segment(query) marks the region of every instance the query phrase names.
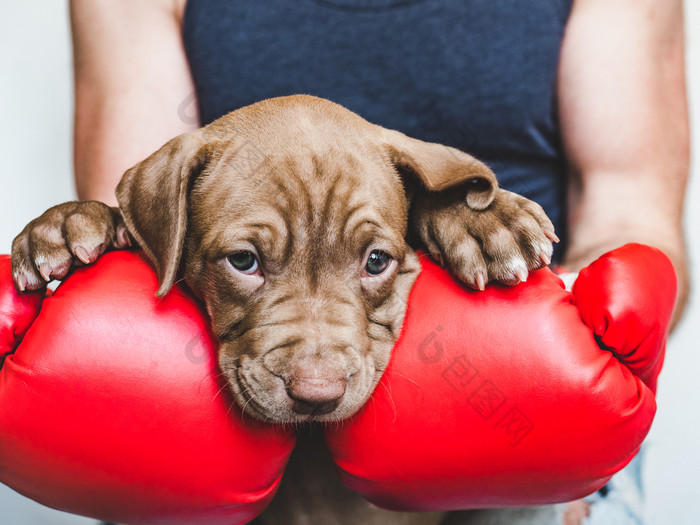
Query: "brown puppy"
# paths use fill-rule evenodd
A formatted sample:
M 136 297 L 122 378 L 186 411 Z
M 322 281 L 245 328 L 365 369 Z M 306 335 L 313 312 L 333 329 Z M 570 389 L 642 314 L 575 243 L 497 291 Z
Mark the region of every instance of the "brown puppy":
M 195 132 L 177 137 L 125 174 L 117 190 L 119 211 L 97 202 L 68 203 L 54 207 L 28 225 L 12 244 L 13 277 L 19 290 L 39 288 L 52 278 L 63 278 L 74 264 L 89 263 L 110 247 L 127 247 L 130 233 L 151 260 L 159 277 L 158 295 L 166 294 L 180 274 L 205 303 L 220 345 L 219 362 L 238 404 L 251 416 L 274 422 L 334 421 L 350 417 L 367 401 L 387 364 L 405 313 L 407 296 L 420 268 L 416 256 L 406 241 L 409 220 L 426 248 L 468 285 L 481 289 L 489 279 L 513 284 L 525 279 L 528 271 L 550 262 L 553 227 L 538 205 L 497 187 L 495 176 L 486 166 L 454 148 L 422 142 L 370 123 L 332 102 L 308 96 L 293 96 L 267 100 L 236 111 Z

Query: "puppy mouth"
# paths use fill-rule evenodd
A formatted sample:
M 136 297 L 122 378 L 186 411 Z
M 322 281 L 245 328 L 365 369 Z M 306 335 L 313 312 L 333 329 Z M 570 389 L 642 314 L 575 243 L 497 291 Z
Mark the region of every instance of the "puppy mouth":
M 343 400 L 341 399 L 329 406 L 308 404 L 288 397 L 281 403 L 272 403 L 271 406 L 257 400 L 255 394 L 255 390 L 240 369 L 237 372 L 237 402 L 243 411 L 256 418 L 266 422 L 279 423 L 300 423 L 330 421 L 339 420 L 338 415 L 334 416 Z M 281 383 L 283 380 L 278 378 Z
M 295 399 L 294 392 L 282 378 L 273 374 L 269 374 L 273 381 L 274 387 L 265 386 L 255 378 L 256 374 L 252 367 L 240 366 L 229 368 L 226 377 L 236 402 L 244 413 L 264 422 L 282 424 L 300 424 L 314 422 L 335 422 L 349 418 L 364 406 L 373 388 L 364 393 L 364 388 L 358 389 L 358 385 L 347 384 L 349 392 L 344 392 L 336 398 L 318 402 L 309 402 L 304 399 Z M 373 369 L 370 373 L 374 378 L 371 385 L 376 385 L 379 373 Z M 361 402 L 356 401 L 361 398 Z
M 233 369 L 234 377 L 229 376 L 228 381 L 236 402 L 244 413 L 246 413 L 255 418 L 266 422 L 279 423 L 285 423 L 292 422 L 287 419 L 280 419 L 278 415 L 261 401 L 257 400 L 255 396 L 256 389 L 247 378 L 243 367 L 240 366 Z

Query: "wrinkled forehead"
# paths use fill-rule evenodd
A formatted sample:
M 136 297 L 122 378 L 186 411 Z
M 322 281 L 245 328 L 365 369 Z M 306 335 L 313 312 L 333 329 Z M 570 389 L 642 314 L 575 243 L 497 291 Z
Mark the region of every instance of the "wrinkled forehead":
M 397 243 L 405 236 L 407 204 L 401 179 L 376 146 L 354 139 L 340 145 L 336 137 L 317 137 L 315 141 L 297 139 L 284 144 L 265 141 L 263 146 L 250 138 L 243 138 L 225 148 L 210 164 L 198 179 L 192 193 L 191 212 L 196 223 L 200 219 L 207 220 L 206 243 L 226 243 L 226 238 L 234 237 L 244 229 L 258 229 L 256 236 L 276 236 L 278 244 L 287 242 L 288 233 L 294 233 L 297 242 L 301 240 L 330 246 L 339 251 L 349 242 L 362 243 L 364 238 L 380 235 Z

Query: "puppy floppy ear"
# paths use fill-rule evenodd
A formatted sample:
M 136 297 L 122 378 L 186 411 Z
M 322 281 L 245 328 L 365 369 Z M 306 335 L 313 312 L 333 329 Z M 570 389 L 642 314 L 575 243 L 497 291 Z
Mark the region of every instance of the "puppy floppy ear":
M 163 297 L 174 284 L 182 253 L 187 225 L 187 203 L 189 190 L 194 179 L 202 170 L 207 160 L 207 149 L 200 130 L 178 136 L 171 140 L 145 160 L 126 171 L 117 188 L 116 194 L 120 209 L 128 229 L 155 266 L 159 282 L 157 297 Z
M 461 184 L 466 183 L 466 202 L 471 209 L 480 210 L 487 208 L 494 198 L 498 187 L 495 174 L 484 164 L 468 154 L 451 147 L 435 143 L 431 143 L 411 138 L 395 130 L 383 129 L 386 150 L 393 165 L 405 179 L 417 179 L 430 191 L 438 191 Z

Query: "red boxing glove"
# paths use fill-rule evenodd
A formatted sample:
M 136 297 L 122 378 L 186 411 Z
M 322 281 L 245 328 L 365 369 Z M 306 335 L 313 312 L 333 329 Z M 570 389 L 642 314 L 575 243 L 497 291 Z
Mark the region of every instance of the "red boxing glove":
M 633 458 L 651 425 L 656 407 L 654 394 L 647 384 L 653 385 L 659 369 L 676 290 L 673 269 L 660 252 L 638 245 L 615 250 L 580 273 L 575 295 L 564 290 L 560 279 L 547 269 L 531 273 L 528 281 L 512 288 L 491 284 L 484 293 L 467 290 L 426 258 L 410 299 L 408 316 L 388 368 L 369 403 L 351 421 L 326 429 L 326 439 L 344 483 L 380 506 L 398 510 L 442 510 L 544 504 L 573 500 L 594 492 Z M 599 348 L 589 323 L 603 344 L 618 353 L 623 363 L 612 352 Z M 647 288 L 652 276 L 657 285 Z
M 644 245 L 629 244 L 603 256 L 581 271 L 573 287 L 575 301 L 584 322 L 594 333 L 600 346 L 611 351 L 638 377 L 655 392 L 657 379 L 663 363 L 664 352 L 677 292 L 676 276 L 671 262 L 661 251 Z
M 12 286 L 10 258 L 8 255 L 0 255 L 0 374 L 2 374 L 2 368 L 5 358 L 13 351 L 35 319 L 39 312 L 44 296 L 43 292 L 30 293 L 19 295 Z M 0 389 L 4 383 L 0 381 Z
M 200 307 L 183 288 L 176 287 L 163 300 L 153 297 L 158 285 L 152 268 L 136 254 L 122 251 L 105 254 L 95 265 L 78 270 L 60 286 L 54 295 L 44 300 L 42 310 L 13 354 L 15 343 L 36 314 L 42 295 L 17 295 L 10 279 L 9 256 L 0 259 L 0 356 L 7 356 L 0 370 L 0 481 L 37 501 L 56 508 L 109 521 L 126 523 L 209 524 L 246 523 L 260 513 L 274 494 L 295 439 L 293 433 L 278 426 L 263 425 L 242 414 L 227 393 L 216 369 L 216 345 Z

